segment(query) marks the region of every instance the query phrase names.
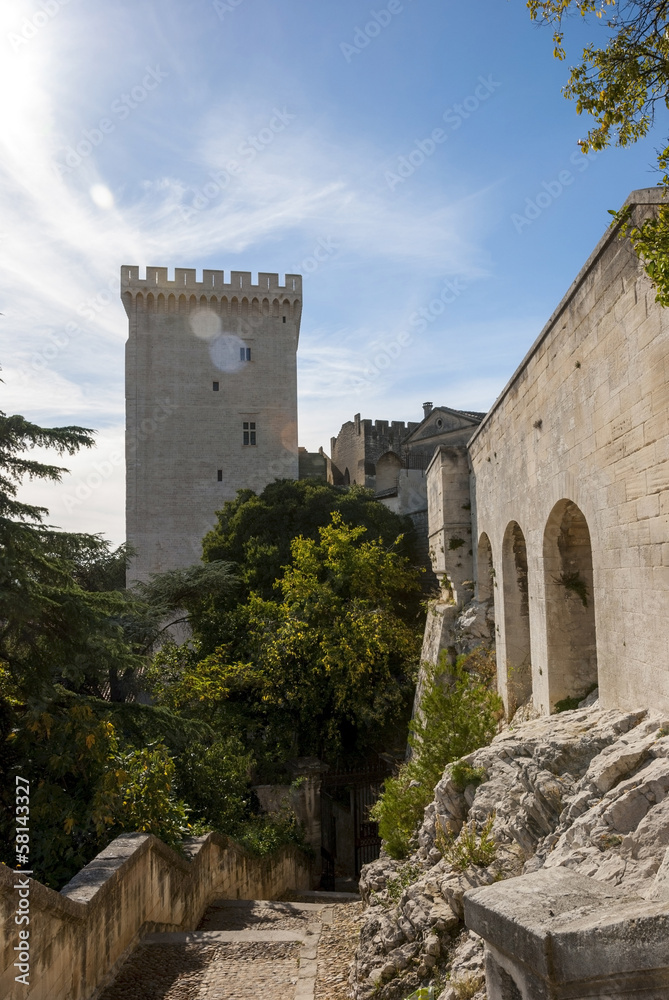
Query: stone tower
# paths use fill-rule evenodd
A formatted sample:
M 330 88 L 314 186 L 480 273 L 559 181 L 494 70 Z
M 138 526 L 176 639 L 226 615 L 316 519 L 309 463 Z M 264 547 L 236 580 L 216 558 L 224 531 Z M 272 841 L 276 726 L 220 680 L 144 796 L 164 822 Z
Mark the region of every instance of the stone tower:
M 249 272 L 232 272 L 228 283 L 221 270 L 204 270 L 202 280 L 197 282 L 195 269 L 176 268 L 174 280 L 168 280 L 167 267 L 146 267 L 146 278 L 140 278 L 138 266 L 121 267 L 121 295 L 129 320 L 129 336 L 126 347 L 126 502 L 127 540 L 136 552 L 127 581 L 146 580 L 151 573 L 192 564 L 200 559 L 202 535 L 215 523 L 215 512 L 242 487 L 258 491 L 277 478 L 298 478 L 296 355 L 302 304 L 301 275 L 287 275 L 282 286 L 277 274 L 259 273 L 257 285 Z

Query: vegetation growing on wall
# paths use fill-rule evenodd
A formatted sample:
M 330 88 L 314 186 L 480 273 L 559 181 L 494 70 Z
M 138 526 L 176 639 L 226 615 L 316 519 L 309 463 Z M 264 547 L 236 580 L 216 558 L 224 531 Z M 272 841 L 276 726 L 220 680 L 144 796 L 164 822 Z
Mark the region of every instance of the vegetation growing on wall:
M 411 839 L 423 818 L 423 811 L 432 799 L 434 788 L 447 765 L 489 742 L 497 731 L 497 724 L 503 712 L 502 702 L 492 687 L 491 655 L 476 649 L 472 654 L 458 658 L 454 665 L 449 664 L 445 652 L 441 654 L 439 667 L 430 669 L 419 715 L 411 723 L 409 740 L 413 753 L 411 759 L 401 766 L 396 776 L 386 780 L 381 797 L 370 813 L 378 822 L 385 849 L 392 858 L 404 858 L 410 853 Z

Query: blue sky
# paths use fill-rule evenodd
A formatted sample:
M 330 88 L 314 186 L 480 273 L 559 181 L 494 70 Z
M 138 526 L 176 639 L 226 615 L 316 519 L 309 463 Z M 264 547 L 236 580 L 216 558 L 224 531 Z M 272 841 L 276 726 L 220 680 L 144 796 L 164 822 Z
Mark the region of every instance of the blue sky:
M 422 401 L 485 411 L 495 399 L 608 224 L 607 209 L 618 207 L 632 189 L 655 185 L 653 139 L 584 159 L 576 144 L 589 125 L 561 95 L 569 65 L 552 60 L 551 31 L 531 23 L 523 0 L 392 0 L 372 5 L 366 0 L 67 0 L 14 0 L 0 9 L 0 76 L 4 97 L 0 117 L 0 361 L 3 367 L 2 408 L 47 425 L 75 423 L 98 429 L 98 448 L 67 462 L 72 471 L 61 487 L 32 484 L 23 495 L 51 508 L 51 521 L 70 530 L 102 532 L 117 543 L 124 538 L 123 434 L 125 314 L 117 296 L 121 263 L 304 273 L 304 304 L 299 359 L 300 444 L 316 450 L 354 415 L 391 420 L 420 420 Z M 575 20 L 567 37 L 572 62 L 593 31 Z M 91 476 L 97 485 L 72 499 Z

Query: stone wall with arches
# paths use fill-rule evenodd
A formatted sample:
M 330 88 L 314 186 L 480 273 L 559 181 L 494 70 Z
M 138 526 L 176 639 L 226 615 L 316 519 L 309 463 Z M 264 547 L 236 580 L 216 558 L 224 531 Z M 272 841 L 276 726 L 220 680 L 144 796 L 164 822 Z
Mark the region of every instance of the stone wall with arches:
M 629 243 L 609 229 L 469 443 L 473 518 L 474 566 L 480 598 L 494 594 L 499 685 L 509 712 L 531 695 L 536 710 L 545 715 L 567 698 L 580 698 L 597 685 L 603 707 L 653 706 L 669 711 L 669 341 L 669 311 L 656 304 L 654 291 Z M 633 192 L 628 201 L 637 220 L 655 210 L 659 194 L 653 189 Z

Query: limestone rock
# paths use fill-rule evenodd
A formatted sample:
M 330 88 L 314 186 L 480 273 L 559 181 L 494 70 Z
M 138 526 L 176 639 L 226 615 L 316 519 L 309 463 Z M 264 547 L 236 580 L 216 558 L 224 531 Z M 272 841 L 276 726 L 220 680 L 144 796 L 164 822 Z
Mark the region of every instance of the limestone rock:
M 484 973 L 482 940 L 463 930 L 463 894 L 469 889 L 540 869 L 558 867 L 593 878 L 608 888 L 648 900 L 669 900 L 669 739 L 660 727 L 664 720 L 645 713 L 602 710 L 596 701 L 592 706 L 508 726 L 492 743 L 463 758 L 471 767 L 484 769 L 484 781 L 463 791 L 452 783 L 452 764 L 445 768 L 418 834 L 418 849 L 412 857 L 399 863 L 385 856 L 363 869 L 360 888 L 368 908 L 351 979 L 355 999 L 366 1000 L 374 994 L 380 1000 L 401 1000 L 448 969 L 453 983 L 469 981 L 470 990 Z M 440 830 L 457 837 L 466 821 L 480 827 L 494 813 L 493 835 L 497 843 L 495 859 L 487 865 L 470 864 L 461 872 L 443 855 L 436 842 Z M 415 873 L 415 878 L 394 901 L 387 892 L 388 881 L 402 870 Z M 449 986 L 439 1000 L 455 995 Z

